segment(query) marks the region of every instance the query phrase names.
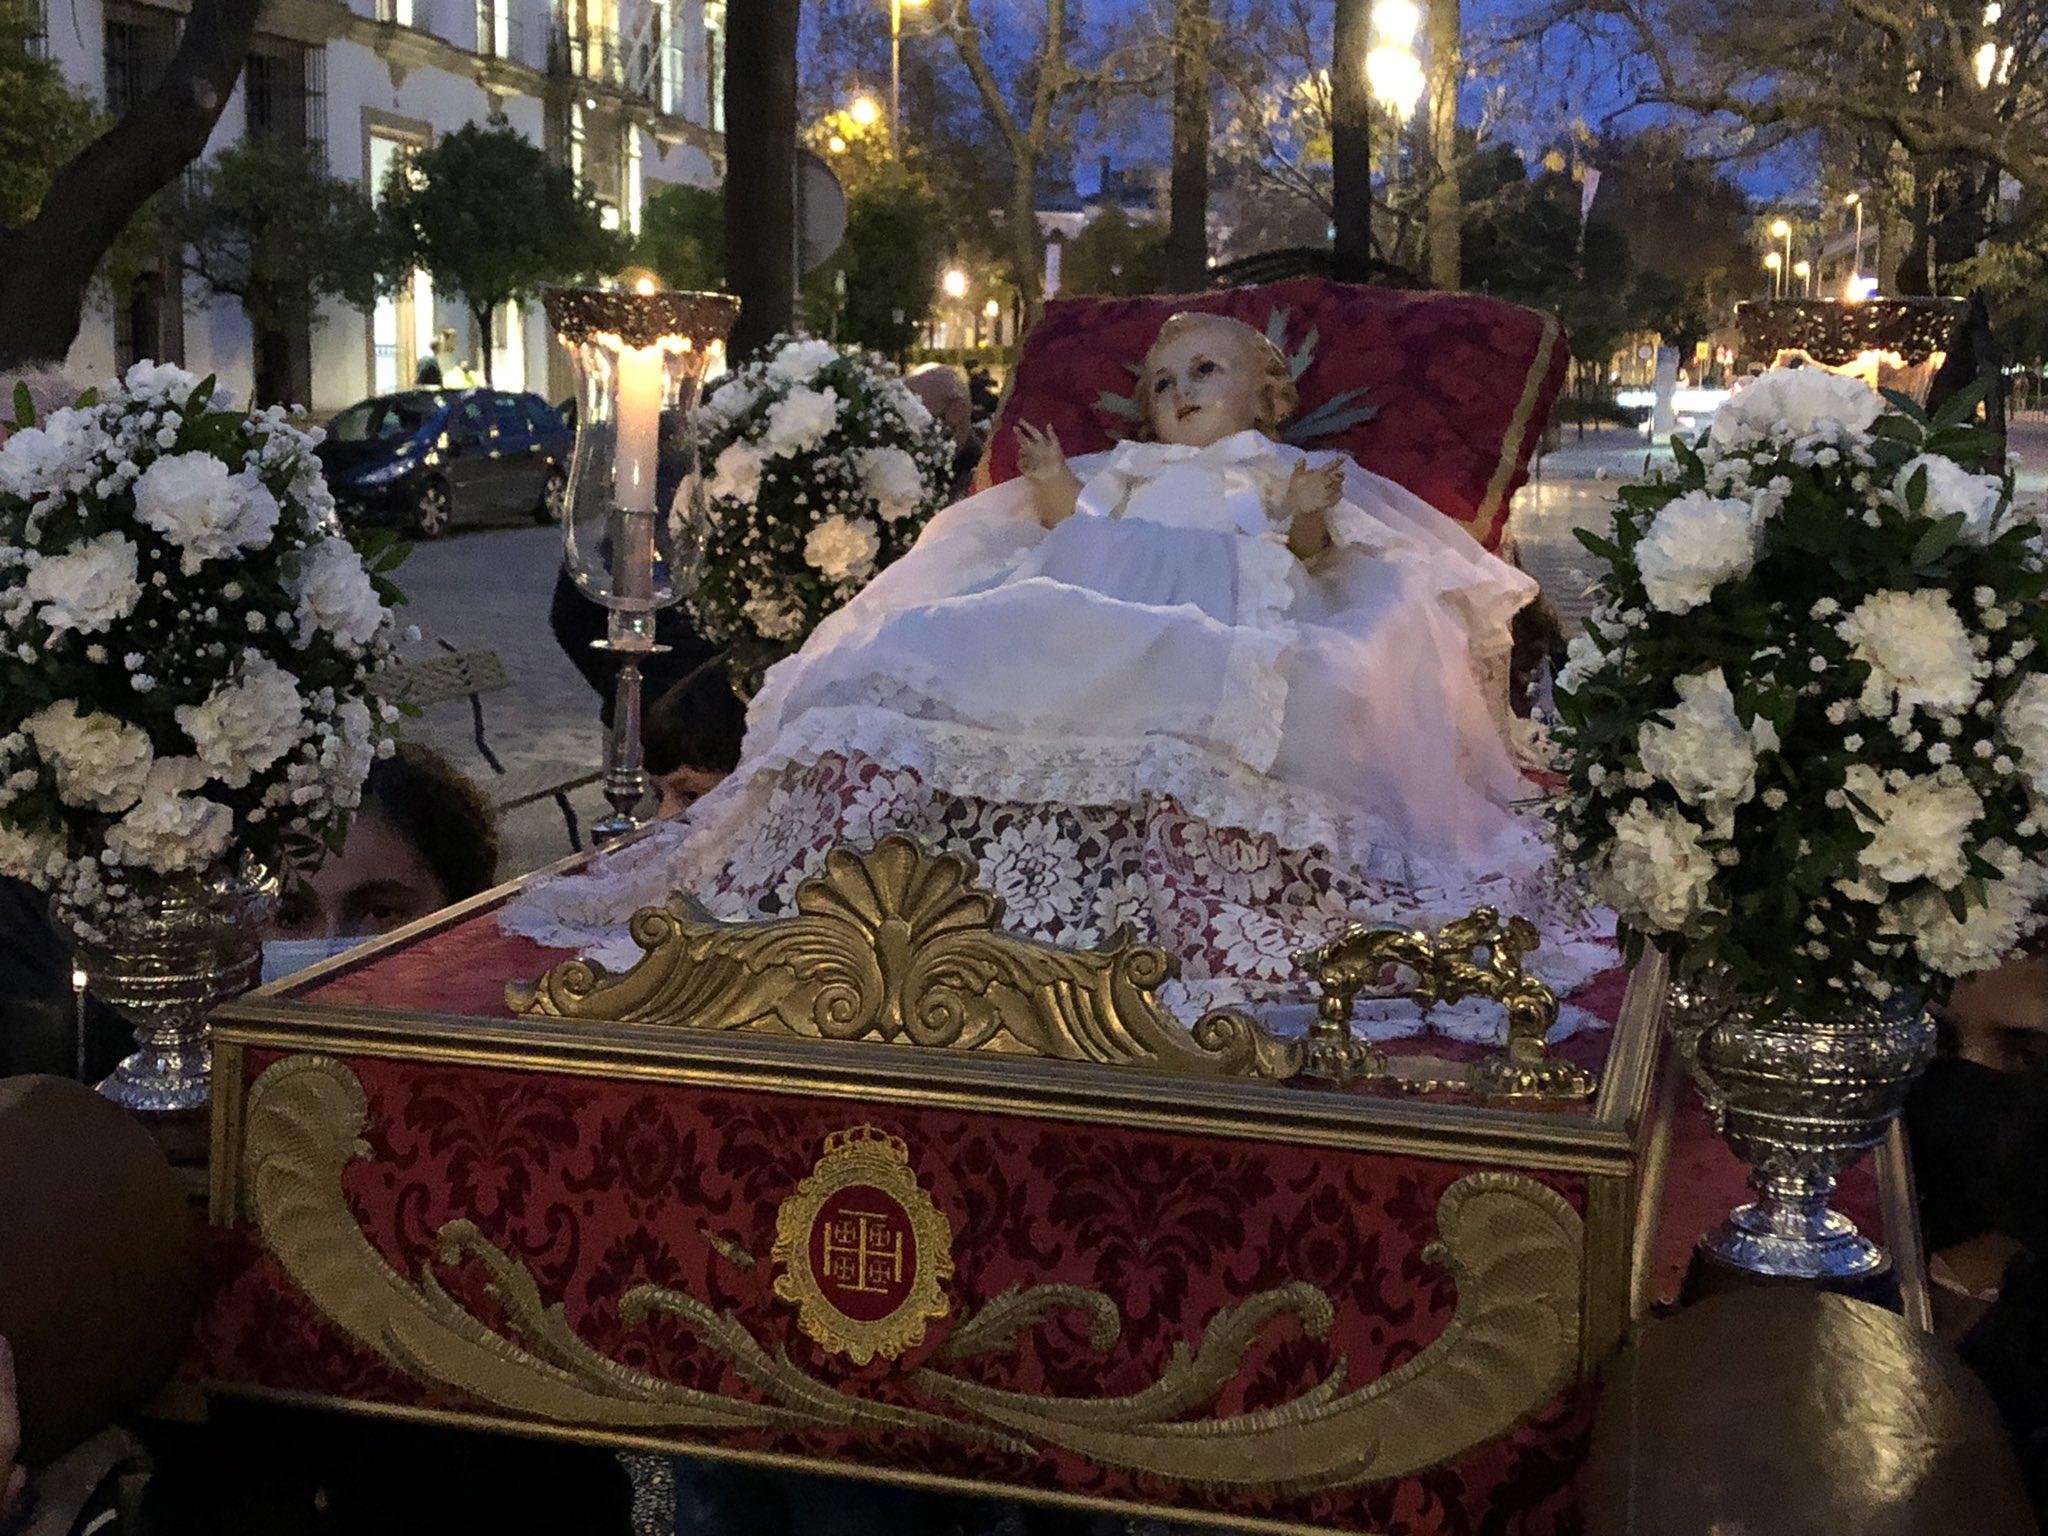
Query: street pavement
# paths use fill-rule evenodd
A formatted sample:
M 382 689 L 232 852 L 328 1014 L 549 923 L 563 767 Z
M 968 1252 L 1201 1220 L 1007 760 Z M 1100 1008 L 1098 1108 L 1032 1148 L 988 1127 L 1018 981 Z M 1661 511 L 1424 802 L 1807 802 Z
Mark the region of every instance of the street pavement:
M 481 698 L 488 742 L 511 773 L 537 761 L 600 767 L 602 750 L 597 698 L 557 645 L 546 620 L 561 548 L 556 530 L 523 525 L 462 531 L 437 542 L 420 544 L 396 574 L 410 599 L 407 618 L 424 632 L 420 644 L 406 649 L 406 660 L 438 654 L 447 646 L 495 649 L 504 664 L 511 686 Z M 1592 559 L 1572 535 L 1575 528 L 1607 529 L 1617 487 L 1669 456 L 1667 449 L 1652 453 L 1639 435 L 1619 428 L 1577 434 L 1569 431 L 1515 500 L 1509 528 L 1520 558 L 1573 629 L 1591 606 Z M 555 803 L 545 800 L 509 812 L 502 823 L 504 877 L 524 872 L 570 852 L 567 830 Z M 486 788 L 494 773 L 474 745 L 472 712 L 466 700 L 436 704 L 402 726 L 403 734 L 441 749 Z M 2017 424 L 2012 435 L 2023 497 L 2048 496 L 2048 422 Z M 577 791 L 571 800 L 585 829 L 608 809 L 595 785 Z

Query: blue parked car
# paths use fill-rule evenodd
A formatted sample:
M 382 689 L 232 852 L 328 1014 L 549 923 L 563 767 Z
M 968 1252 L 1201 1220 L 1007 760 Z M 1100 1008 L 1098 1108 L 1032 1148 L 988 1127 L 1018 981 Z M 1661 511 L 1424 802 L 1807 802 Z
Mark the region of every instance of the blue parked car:
M 397 522 L 422 539 L 439 537 L 457 524 L 526 513 L 542 524 L 558 518 L 565 497 L 573 434 L 556 410 L 536 394 L 485 390 L 420 388 L 367 399 L 339 413 L 328 424 L 318 454 L 343 519 L 349 523 Z

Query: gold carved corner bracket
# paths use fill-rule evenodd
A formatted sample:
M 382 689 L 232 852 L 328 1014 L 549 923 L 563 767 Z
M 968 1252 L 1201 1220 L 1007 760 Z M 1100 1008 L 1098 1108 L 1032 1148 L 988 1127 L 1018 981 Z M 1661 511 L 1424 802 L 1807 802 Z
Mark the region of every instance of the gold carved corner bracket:
M 1097 950 L 1064 949 L 1002 932 L 1003 901 L 977 883 L 970 861 L 892 835 L 868 852 L 845 846 L 829 852 L 819 873 L 798 885 L 792 915 L 747 922 L 712 919 L 683 894 L 634 915 L 629 931 L 646 956 L 619 976 L 582 960 L 565 961 L 533 984 L 508 987 L 509 1004 L 520 1014 L 843 1041 L 863 1040 L 1106 1064 L 1132 1064 L 1193 1076 L 1287 1079 L 1299 1073 L 1305 1049 L 1240 1014 L 1211 1015 L 1191 1031 L 1157 1000 L 1156 989 L 1172 970 L 1165 950 L 1137 943 L 1126 927 Z
M 1007 1351 L 1053 1317 L 1081 1313 L 1090 1347 L 1108 1353 L 1122 1338 L 1123 1312 L 1103 1291 L 1067 1284 L 1013 1288 L 965 1310 L 936 1349 L 901 1377 L 920 1402 L 883 1401 L 827 1383 L 760 1341 L 742 1320 L 677 1289 L 640 1284 L 621 1297 L 620 1317 L 631 1328 L 657 1312 L 678 1318 L 741 1383 L 729 1396 L 680 1385 L 615 1360 L 587 1343 L 526 1267 L 465 1218 L 444 1223 L 416 1275 L 396 1269 L 362 1232 L 343 1185 L 348 1165 L 369 1156 L 366 1098 L 351 1069 L 335 1059 L 299 1054 L 274 1063 L 248 1089 L 243 1147 L 247 1216 L 289 1280 L 333 1326 L 414 1379 L 512 1417 L 623 1437 L 844 1429 L 890 1439 L 908 1431 L 1029 1456 L 1054 1448 L 1191 1489 L 1301 1492 L 1352 1487 L 1410 1474 L 1498 1438 L 1553 1398 L 1577 1366 L 1585 1236 L 1580 1216 L 1560 1193 L 1519 1172 L 1475 1171 L 1451 1183 L 1436 1205 L 1437 1238 L 1422 1253 L 1454 1278 L 1455 1306 L 1441 1333 L 1387 1375 L 1353 1384 L 1340 1352 L 1322 1381 L 1279 1405 L 1248 1412 L 1213 1412 L 1270 1326 L 1286 1318 L 1312 1337 L 1328 1336 L 1338 1316 L 1331 1298 L 1308 1282 L 1281 1283 L 1186 1324 L 1198 1341 L 1178 1344 L 1153 1384 L 1123 1396 L 1061 1397 L 996 1388 L 960 1369 L 963 1362 Z M 435 1277 L 434 1266 L 479 1265 L 501 1318 L 487 1325 Z
M 1592 1095 L 1597 1083 L 1593 1073 L 1549 1054 L 1547 1038 L 1559 1015 L 1559 999 L 1547 985 L 1525 971 L 1521 962 L 1541 944 L 1535 925 L 1519 915 L 1503 919 L 1494 908 L 1481 908 L 1432 932 L 1357 926 L 1298 959 L 1320 989 L 1317 1020 L 1310 1028 L 1304 1071 L 1337 1082 L 1386 1076 L 1390 1070 L 1384 1053 L 1351 1032 L 1358 997 L 1374 990 L 1389 968 L 1414 976 L 1404 995 L 1424 1007 L 1476 997 L 1500 1003 L 1508 1018 L 1506 1046 L 1465 1068 L 1460 1076 L 1424 1081 L 1391 1080 L 1414 1091 L 1457 1090 L 1508 1098 L 1578 1099 Z

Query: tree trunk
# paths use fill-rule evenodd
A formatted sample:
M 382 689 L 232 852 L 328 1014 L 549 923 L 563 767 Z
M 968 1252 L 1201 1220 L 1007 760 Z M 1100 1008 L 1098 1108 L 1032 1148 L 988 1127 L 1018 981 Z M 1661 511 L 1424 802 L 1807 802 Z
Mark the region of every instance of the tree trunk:
M 484 380 L 486 387 L 494 386 L 493 334 L 490 310 L 470 307 L 473 336 L 480 338 L 478 349 L 481 357 Z
M 1025 314 L 1025 329 L 1034 325 L 1041 314 L 1044 300 L 1043 263 L 1036 222 L 1036 156 L 1014 165 L 1010 210 L 1006 222 L 1019 295 Z
M 1431 60 L 1429 122 L 1430 149 L 1434 178 L 1427 199 L 1428 275 L 1432 287 L 1443 292 L 1457 291 L 1462 285 L 1461 242 L 1461 203 L 1458 175 L 1457 122 L 1462 69 L 1460 0 L 1426 0 Z
M 1334 271 L 1341 280 L 1362 281 L 1369 277 L 1371 258 L 1371 155 L 1368 93 L 1365 70 L 1369 16 L 1368 0 L 1336 0 L 1331 85 L 1331 122 L 1333 181 Z
M 794 187 L 797 140 L 797 46 L 800 0 L 747 0 L 727 11 L 725 64 L 726 150 L 724 245 L 726 275 L 744 305 L 727 346 L 734 360 L 749 356 L 793 324 L 796 285 Z
M 1166 284 L 1169 291 L 1194 292 L 1207 282 L 1211 49 L 1210 0 L 1177 0 L 1173 40 L 1174 78 L 1170 217 L 1166 254 Z
M 156 91 L 58 170 L 33 221 L 0 233 L 0 368 L 45 361 L 61 362 L 77 336 L 89 282 L 107 250 L 142 205 L 202 153 L 241 69 L 263 0 L 194 0 L 177 48 Z

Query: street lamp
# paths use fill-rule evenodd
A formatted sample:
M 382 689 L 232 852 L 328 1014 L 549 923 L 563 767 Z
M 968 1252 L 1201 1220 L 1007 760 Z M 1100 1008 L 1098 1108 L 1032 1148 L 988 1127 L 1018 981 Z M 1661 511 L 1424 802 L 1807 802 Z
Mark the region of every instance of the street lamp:
M 1783 263 L 1788 269 L 1792 262 L 1791 247 L 1791 226 L 1787 220 L 1781 217 L 1774 220 L 1770 227 L 1772 237 L 1784 241 Z
M 1763 257 L 1763 264 L 1772 274 L 1772 292 L 1774 298 L 1780 296 L 1783 259 L 1777 251 L 1770 251 Z
M 906 4 L 913 6 L 922 4 L 924 0 L 891 0 L 890 40 L 891 44 L 891 78 L 890 93 L 891 153 L 896 155 L 900 129 L 900 48 L 902 32 L 902 11 Z
M 1859 192 L 1850 192 L 1844 199 L 1845 205 L 1855 208 L 1855 239 L 1852 276 L 1850 286 L 1852 295 L 1859 285 L 1858 281 L 1861 275 L 1861 256 L 1863 237 L 1863 212 L 1862 199 Z
M 872 127 L 879 118 L 880 110 L 877 104 L 871 96 L 863 94 L 854 98 L 849 107 L 849 116 L 856 125 L 863 128 Z
M 1805 296 L 1810 298 L 1812 294 L 1812 267 L 1809 261 L 1802 259 L 1794 264 L 1792 270 L 1795 277 L 1805 280 Z
M 947 297 L 956 300 L 963 299 L 967 294 L 969 283 L 965 272 L 957 268 L 950 268 L 943 273 L 941 282 L 942 290 Z
M 832 134 L 827 142 L 828 151 L 835 155 L 845 154 L 848 147 L 847 141 L 841 135 Z

